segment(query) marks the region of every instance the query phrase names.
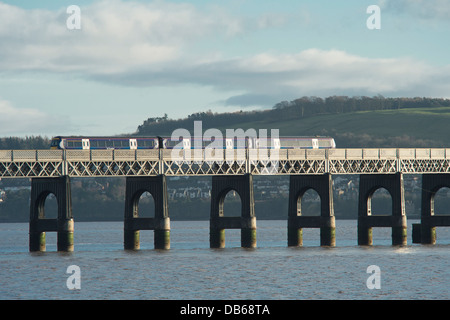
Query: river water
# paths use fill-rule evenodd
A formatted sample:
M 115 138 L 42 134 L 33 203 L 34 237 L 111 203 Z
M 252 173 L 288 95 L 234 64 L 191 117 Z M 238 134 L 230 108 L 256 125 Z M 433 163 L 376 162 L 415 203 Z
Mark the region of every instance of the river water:
M 30 299 L 35 300 L 109 299 L 232 300 L 375 299 L 450 299 L 450 228 L 437 228 L 437 245 L 411 244 L 411 224 L 418 221 L 408 221 L 408 246 L 391 246 L 390 228 L 374 228 L 374 246 L 366 247 L 357 245 L 357 221 L 336 220 L 336 247 L 319 247 L 319 229 L 304 229 L 304 246 L 299 248 L 287 248 L 287 234 L 286 221 L 257 221 L 257 249 L 240 249 L 240 230 L 226 230 L 226 249 L 209 249 L 209 221 L 171 221 L 171 250 L 162 251 L 153 249 L 153 231 L 141 231 L 141 251 L 123 251 L 123 222 L 75 222 L 75 250 L 71 253 L 56 252 L 56 233 L 47 233 L 47 251 L 43 253 L 28 253 L 28 223 L 0 223 L 0 300 Z M 79 268 L 78 278 L 70 283 L 77 283 L 79 288 L 69 289 L 68 280 L 72 273 L 67 273 L 67 268 L 74 265 Z M 374 265 L 379 268 L 379 274 L 368 273 L 368 267 Z M 367 284 L 369 277 L 372 283 L 377 283 L 379 287 L 370 289 Z

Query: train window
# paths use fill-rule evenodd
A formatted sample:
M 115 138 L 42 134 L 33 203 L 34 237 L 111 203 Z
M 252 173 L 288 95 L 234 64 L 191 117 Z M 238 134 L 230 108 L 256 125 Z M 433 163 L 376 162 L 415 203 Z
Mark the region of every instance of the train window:
M 318 143 L 319 148 L 327 148 L 331 147 L 331 144 L 329 139 L 320 139 L 319 138 Z
M 141 139 L 137 141 L 137 146 L 140 147 L 147 148 L 151 146 L 151 141 L 146 139 Z
M 294 146 L 298 148 L 311 148 L 312 146 L 312 141 L 309 139 L 298 139 L 300 140 L 296 140 Z
M 51 143 L 51 147 L 58 147 L 59 143 L 59 140 L 57 139 L 52 139 Z
M 236 138 L 232 138 L 233 143 L 233 147 L 238 149 L 247 148 L 252 148 L 253 145 L 250 139 L 242 138 L 238 137 L 234 137 Z
M 82 142 L 80 141 L 69 141 L 72 142 L 74 148 L 81 149 L 82 147 Z
M 117 148 L 121 148 L 125 147 L 129 148 L 129 141 L 127 140 L 117 140 L 116 142 Z

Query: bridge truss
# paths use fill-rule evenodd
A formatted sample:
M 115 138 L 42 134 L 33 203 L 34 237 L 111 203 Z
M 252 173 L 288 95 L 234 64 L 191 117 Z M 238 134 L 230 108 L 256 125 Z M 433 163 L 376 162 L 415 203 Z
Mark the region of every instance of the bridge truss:
M 249 173 L 255 175 L 282 175 L 305 174 L 377 174 L 401 172 L 407 174 L 436 173 L 450 173 L 450 149 L 436 149 L 422 148 L 420 149 L 278 149 L 224 150 L 181 150 L 156 149 L 150 150 L 0 150 L 0 178 L 14 178 L 57 177 L 63 176 L 78 177 L 131 176 L 154 176 L 162 174 L 169 176 L 212 175 L 237 175 Z

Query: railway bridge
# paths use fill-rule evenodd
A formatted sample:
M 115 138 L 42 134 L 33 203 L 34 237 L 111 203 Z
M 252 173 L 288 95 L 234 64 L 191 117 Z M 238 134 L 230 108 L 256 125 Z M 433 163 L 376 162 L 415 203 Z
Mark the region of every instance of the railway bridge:
M 70 179 L 74 177 L 126 177 L 126 191 L 124 217 L 124 249 L 139 249 L 139 230 L 153 230 L 155 249 L 170 249 L 170 221 L 166 177 L 175 176 L 212 176 L 210 226 L 210 247 L 225 247 L 225 229 L 241 229 L 241 247 L 256 247 L 256 218 L 253 193 L 253 175 L 290 175 L 287 229 L 288 233 L 287 246 L 302 246 L 302 228 L 320 228 L 321 246 L 335 246 L 335 221 L 333 204 L 332 175 L 359 175 L 358 232 L 358 245 L 372 245 L 372 227 L 392 227 L 392 245 L 407 245 L 407 220 L 405 207 L 403 178 L 405 174 L 420 174 L 422 178 L 422 203 L 420 224 L 413 224 L 412 237 L 413 243 L 436 244 L 436 227 L 450 226 L 450 215 L 434 215 L 434 197 L 439 189 L 450 186 L 450 149 L 411 148 L 407 149 L 233 149 L 202 149 L 68 150 L 0 150 L 0 178 L 16 179 L 21 178 L 31 178 L 31 192 L 29 234 L 29 251 L 45 251 L 45 232 L 57 232 L 57 251 L 73 251 L 74 220 L 72 213 Z M 392 198 L 392 213 L 388 215 L 371 215 L 371 199 L 374 192 L 381 188 L 387 189 Z M 311 188 L 319 194 L 321 201 L 320 216 L 302 216 L 300 208 L 303 195 Z M 226 194 L 232 189 L 239 194 L 242 202 L 241 215 L 236 217 L 224 217 L 223 206 Z M 139 198 L 145 192 L 149 192 L 155 200 L 155 218 L 139 217 L 138 206 Z M 46 218 L 44 210 L 45 200 L 49 194 L 55 195 L 58 205 L 58 215 L 56 219 Z

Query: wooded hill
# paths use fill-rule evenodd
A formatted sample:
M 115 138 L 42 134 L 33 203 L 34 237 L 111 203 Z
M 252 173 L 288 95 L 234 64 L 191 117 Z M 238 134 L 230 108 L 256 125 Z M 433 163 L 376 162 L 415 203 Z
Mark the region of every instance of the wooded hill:
M 280 136 L 334 136 L 338 148 L 365 147 L 369 148 L 376 147 L 450 147 L 450 99 L 432 98 L 385 98 L 381 96 L 365 97 L 332 96 L 324 99 L 317 97 L 304 97 L 291 101 L 282 101 L 270 109 L 264 110 L 217 113 L 210 111 L 194 113 L 183 119 L 170 119 L 166 114 L 162 117 L 151 117 L 143 122 L 132 135 L 141 136 L 170 136 L 175 129 L 182 128 L 193 132 L 194 121 L 202 121 L 202 131 L 212 128 L 220 129 L 225 137 L 226 129 L 267 129 L 270 135 L 270 129 L 279 129 Z M 9 137 L 0 138 L 0 149 L 48 149 L 50 144 L 50 137 L 32 136 L 27 138 Z
M 225 113 L 214 113 L 210 111 L 194 113 L 183 119 L 170 119 L 166 116 L 149 118 L 138 127 L 136 135 L 140 136 L 171 135 L 175 129 L 182 128 L 193 131 L 193 121 L 202 121 L 203 130 L 210 128 L 216 128 L 221 130 L 225 136 L 225 129 L 267 129 L 269 134 L 271 129 L 279 129 L 280 136 L 313 136 L 317 135 L 334 137 L 338 147 L 344 148 L 359 147 L 448 147 L 450 143 L 448 139 L 450 132 L 450 100 L 434 98 L 385 98 L 381 96 L 369 97 L 332 96 L 324 99 L 316 97 L 305 97 L 291 101 L 284 101 L 277 104 L 271 109 L 256 111 L 245 111 Z
M 39 149 L 50 149 L 50 138 L 46 137 L 37 136 L 31 136 L 23 138 L 17 137 L 8 137 L 0 138 L 0 150 L 23 150 L 32 149 L 30 150 Z

